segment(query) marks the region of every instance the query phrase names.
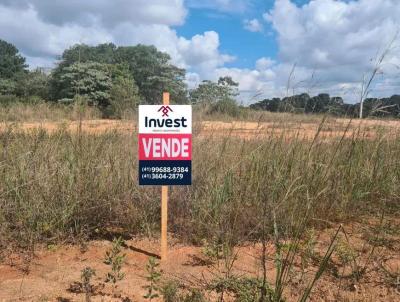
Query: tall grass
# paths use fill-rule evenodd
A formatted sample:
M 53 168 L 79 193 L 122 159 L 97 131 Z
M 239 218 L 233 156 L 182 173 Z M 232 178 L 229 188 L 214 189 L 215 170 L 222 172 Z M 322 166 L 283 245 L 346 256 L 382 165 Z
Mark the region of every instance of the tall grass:
M 304 217 L 308 216 L 307 225 L 323 226 L 330 221 L 341 221 L 379 210 L 383 205 L 389 211 L 399 210 L 400 192 L 400 137 L 386 138 L 382 133 L 366 140 L 361 133 L 354 132 L 350 138 L 320 140 L 317 135 L 314 140 L 303 139 L 298 135 L 289 139 L 282 133 L 275 135 L 271 134 L 261 139 L 241 139 L 228 134 L 223 135 L 216 134 L 194 140 L 193 161 L 193 185 L 189 187 L 173 187 L 170 196 L 170 230 L 176 235 L 189 242 L 198 243 L 205 239 L 236 243 L 246 240 L 260 240 L 264 233 L 285 238 L 292 236 L 299 221 Z M 133 234 L 155 235 L 159 232 L 160 210 L 160 187 L 139 187 L 137 179 L 137 146 L 136 135 L 113 132 L 99 134 L 71 133 L 62 128 L 51 134 L 42 129 L 31 132 L 22 132 L 11 126 L 0 132 L 0 243 L 3 247 L 11 242 L 23 246 L 33 242 L 49 242 L 107 235 L 111 230 Z
M 99 109 L 95 108 L 96 107 L 83 106 L 83 108 L 78 108 L 77 104 L 68 105 L 42 101 L 43 100 L 32 100 L 29 102 L 24 102 L 11 96 L 11 101 L 7 102 L 4 101 L 5 97 L 0 97 L 0 122 L 15 122 L 50 121 L 73 120 L 78 120 L 80 117 L 84 119 L 96 119 L 101 118 L 102 114 Z

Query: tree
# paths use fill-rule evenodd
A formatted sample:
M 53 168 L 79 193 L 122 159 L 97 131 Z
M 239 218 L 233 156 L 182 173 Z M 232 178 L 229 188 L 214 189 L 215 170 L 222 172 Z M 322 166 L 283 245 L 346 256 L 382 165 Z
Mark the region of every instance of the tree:
M 18 87 L 18 83 L 17 83 L 20 79 L 26 73 L 26 69 L 25 58 L 20 55 L 18 49 L 13 45 L 5 41 L 0 39 L 0 95 L 16 95 Z
M 129 68 L 139 88 L 139 91 L 145 102 L 149 104 L 157 104 L 161 102 L 161 92 L 166 91 L 170 92 L 172 100 L 177 103 L 182 103 L 186 102 L 186 86 L 184 82 L 185 70 L 177 67 L 170 63 L 171 57 L 166 53 L 158 51 L 156 47 L 152 46 L 140 45 L 140 44 L 136 46 L 124 47 L 119 47 L 116 51 L 116 61 L 120 63 L 125 63 L 129 65 Z
M 87 62 L 85 63 L 75 63 L 68 67 L 63 68 L 62 72 L 59 79 L 62 89 L 60 93 L 63 97 L 63 101 L 72 101 L 76 95 L 81 95 L 88 99 L 89 104 L 105 107 L 109 105 L 110 95 L 110 90 L 112 86 L 112 82 L 108 65 L 94 62 Z
M 33 71 L 29 71 L 23 74 L 16 80 L 17 84 L 16 93 L 19 96 L 24 97 L 28 97 L 35 96 L 45 100 L 49 100 L 49 76 L 42 70 L 38 68 Z
M 109 113 L 115 117 L 122 118 L 124 114 L 128 111 L 134 111 L 137 107 L 140 101 L 139 93 L 138 88 L 133 78 L 129 72 L 129 68 L 125 65 L 118 64 L 114 66 L 112 74 L 112 87 L 110 91 L 110 108 Z
M 61 101 L 68 102 L 72 102 L 75 96 L 78 95 L 85 97 L 88 101 L 89 105 L 99 106 L 105 116 L 122 117 L 127 110 L 135 110 L 139 102 L 138 88 L 126 64 L 108 64 L 88 61 L 88 62 L 75 63 L 58 71 L 56 85 L 61 88 L 58 93 L 61 97 Z
M 286 97 L 281 100 L 278 98 L 273 98 L 272 100 L 266 99 L 251 105 L 250 108 L 258 110 L 264 110 L 274 112 L 308 113 L 329 113 L 333 115 L 343 115 L 352 112 L 352 105 L 344 104 L 342 97 L 330 97 L 329 94 L 320 94 L 311 98 L 307 93 L 302 93 L 302 94 Z
M 68 67 L 78 62 L 84 63 L 89 62 L 95 62 L 110 65 L 122 64 L 127 66 L 130 74 L 139 89 L 139 93 L 143 99 L 145 103 L 156 104 L 161 102 L 161 96 L 163 91 L 167 91 L 171 93 L 172 100 L 177 103 L 182 103 L 186 102 L 186 86 L 184 82 L 185 70 L 174 66 L 169 55 L 159 51 L 153 46 L 148 46 L 142 45 L 123 47 L 117 47 L 113 44 L 101 44 L 97 46 L 91 46 L 80 44 L 65 50 L 61 58 L 61 61 L 53 73 L 54 80 L 52 83 L 52 94 L 54 99 L 61 98 L 60 92 L 62 88 L 59 80 L 64 68 Z
M 276 112 L 280 111 L 282 103 L 280 99 L 281 98 L 275 98 L 271 99 L 265 99 L 256 103 L 252 104 L 249 106 L 251 109 L 258 110 L 263 110 L 272 112 Z
M 224 77 L 220 77 L 218 80 L 218 85 L 226 87 L 228 87 L 233 90 L 239 86 L 239 83 L 235 82 L 230 76 L 226 76 Z
M 10 79 L 6 79 L 0 78 L 0 95 L 14 95 L 17 88 L 17 86 L 16 81 Z
M 20 55 L 18 49 L 13 45 L 5 41 L 0 39 L 0 79 L 15 79 L 16 76 L 26 71 L 27 66 L 25 63 L 25 58 Z
M 52 100 L 56 101 L 62 99 L 71 98 L 64 93 L 69 90 L 62 86 L 66 83 L 62 78 L 65 78 L 65 74 L 71 66 L 78 63 L 99 63 L 104 66 L 106 65 L 115 64 L 115 59 L 114 54 L 116 47 L 113 43 L 101 44 L 97 46 L 91 46 L 83 44 L 77 44 L 64 51 L 60 59 L 62 59 L 52 73 L 50 84 L 50 95 Z
M 236 117 L 240 115 L 240 110 L 236 102 L 235 98 L 238 94 L 238 90 L 237 88 L 239 84 L 233 81 L 231 77 L 220 77 L 217 82 L 208 81 L 204 81 L 195 89 L 190 92 L 190 99 L 193 104 L 197 104 L 203 106 L 207 112 L 212 114 L 215 113 L 226 114 L 231 116 Z
M 191 102 L 195 104 L 203 103 L 204 104 L 214 104 L 219 102 L 223 100 L 232 99 L 238 95 L 237 89 L 238 83 L 234 82 L 231 77 L 220 77 L 217 83 L 207 80 L 203 81 L 197 88 L 189 92 Z

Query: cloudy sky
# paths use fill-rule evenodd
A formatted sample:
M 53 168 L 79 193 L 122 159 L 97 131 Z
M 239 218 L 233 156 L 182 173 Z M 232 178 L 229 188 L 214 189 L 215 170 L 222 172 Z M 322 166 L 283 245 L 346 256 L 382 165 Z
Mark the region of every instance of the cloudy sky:
M 349 101 L 356 101 L 363 77 L 368 78 L 379 56 L 389 48 L 370 95 L 382 96 L 400 93 L 400 49 L 397 35 L 400 25 L 400 0 L 208 0 L 8 0 L 0 0 L 0 38 L 15 44 L 27 58 L 30 67 L 51 67 L 64 49 L 76 43 L 94 44 L 109 42 L 119 45 L 152 44 L 171 55 L 174 63 L 187 69 L 187 82 L 191 88 L 204 79 L 214 80 L 223 75 L 229 75 L 240 84 L 241 100 L 251 102 L 253 96 L 263 97 L 282 96 L 287 94 L 307 92 L 313 95 L 323 91 L 343 96 Z

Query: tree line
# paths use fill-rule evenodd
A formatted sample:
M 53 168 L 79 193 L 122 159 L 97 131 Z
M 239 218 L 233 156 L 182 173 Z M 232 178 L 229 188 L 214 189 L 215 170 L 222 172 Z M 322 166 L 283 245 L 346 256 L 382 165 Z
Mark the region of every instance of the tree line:
M 88 105 L 98 107 L 107 116 L 121 116 L 123 110 L 135 108 L 139 104 L 161 104 L 161 91 L 170 91 L 173 102 L 179 104 L 193 103 L 202 106 L 210 113 L 218 112 L 236 116 L 240 114 L 240 109 L 235 100 L 239 85 L 228 76 L 221 77 L 215 82 L 206 80 L 200 83 L 197 88 L 189 90 L 185 81 L 186 71 L 172 64 L 171 57 L 153 46 L 142 45 L 128 46 L 117 46 L 111 43 L 92 46 L 81 44 L 74 45 L 63 52 L 54 68 L 49 72 L 39 69 L 29 70 L 25 59 L 14 45 L 0 39 L 0 103 L 12 102 L 16 100 L 25 101 L 35 99 L 68 104 L 74 103 L 78 98 L 84 100 Z M 326 113 L 339 116 L 358 116 L 360 104 L 346 104 L 341 97 L 331 97 L 327 94 L 322 94 L 312 97 L 305 93 L 289 97 L 265 99 L 249 106 L 252 109 L 276 112 L 311 113 Z M 395 95 L 389 98 L 369 98 L 364 101 L 365 116 L 381 116 L 400 117 L 400 96 Z
M 306 92 L 302 94 L 296 95 L 280 99 L 280 98 L 265 99 L 251 105 L 250 108 L 257 110 L 261 110 L 273 112 L 307 113 L 329 114 L 336 116 L 359 117 L 360 103 L 352 104 L 345 103 L 341 97 L 332 97 L 328 94 L 320 94 L 311 98 Z M 385 98 L 365 98 L 363 107 L 364 116 L 387 117 L 400 117 L 400 95 L 395 95 Z
M 134 108 L 139 104 L 161 104 L 161 92 L 166 91 L 170 92 L 173 102 L 178 104 L 191 103 L 211 104 L 214 111 L 223 106 L 236 106 L 234 98 L 237 94 L 237 84 L 229 77 L 221 77 L 218 82 L 204 81 L 196 89 L 188 90 L 185 80 L 186 71 L 172 64 L 170 56 L 153 46 L 140 45 L 132 46 L 117 46 L 111 43 L 92 46 L 81 44 L 75 45 L 65 50 L 54 68 L 49 73 L 39 69 L 29 71 L 26 60 L 15 46 L 0 39 L 0 99 L 15 100 L 9 96 L 14 96 L 22 100 L 33 98 L 38 98 L 48 101 L 68 104 L 73 103 L 77 96 L 83 98 L 89 105 L 98 107 L 107 115 L 115 115 L 127 108 Z

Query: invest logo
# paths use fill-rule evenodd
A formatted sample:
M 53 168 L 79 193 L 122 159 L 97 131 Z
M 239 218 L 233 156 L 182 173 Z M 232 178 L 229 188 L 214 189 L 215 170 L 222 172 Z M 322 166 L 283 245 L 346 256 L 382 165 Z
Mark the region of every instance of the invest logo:
M 163 114 L 162 117 L 168 117 L 168 113 L 170 112 L 174 112 L 173 111 L 169 106 L 161 106 L 159 110 L 157 111 L 160 112 L 160 110 Z

